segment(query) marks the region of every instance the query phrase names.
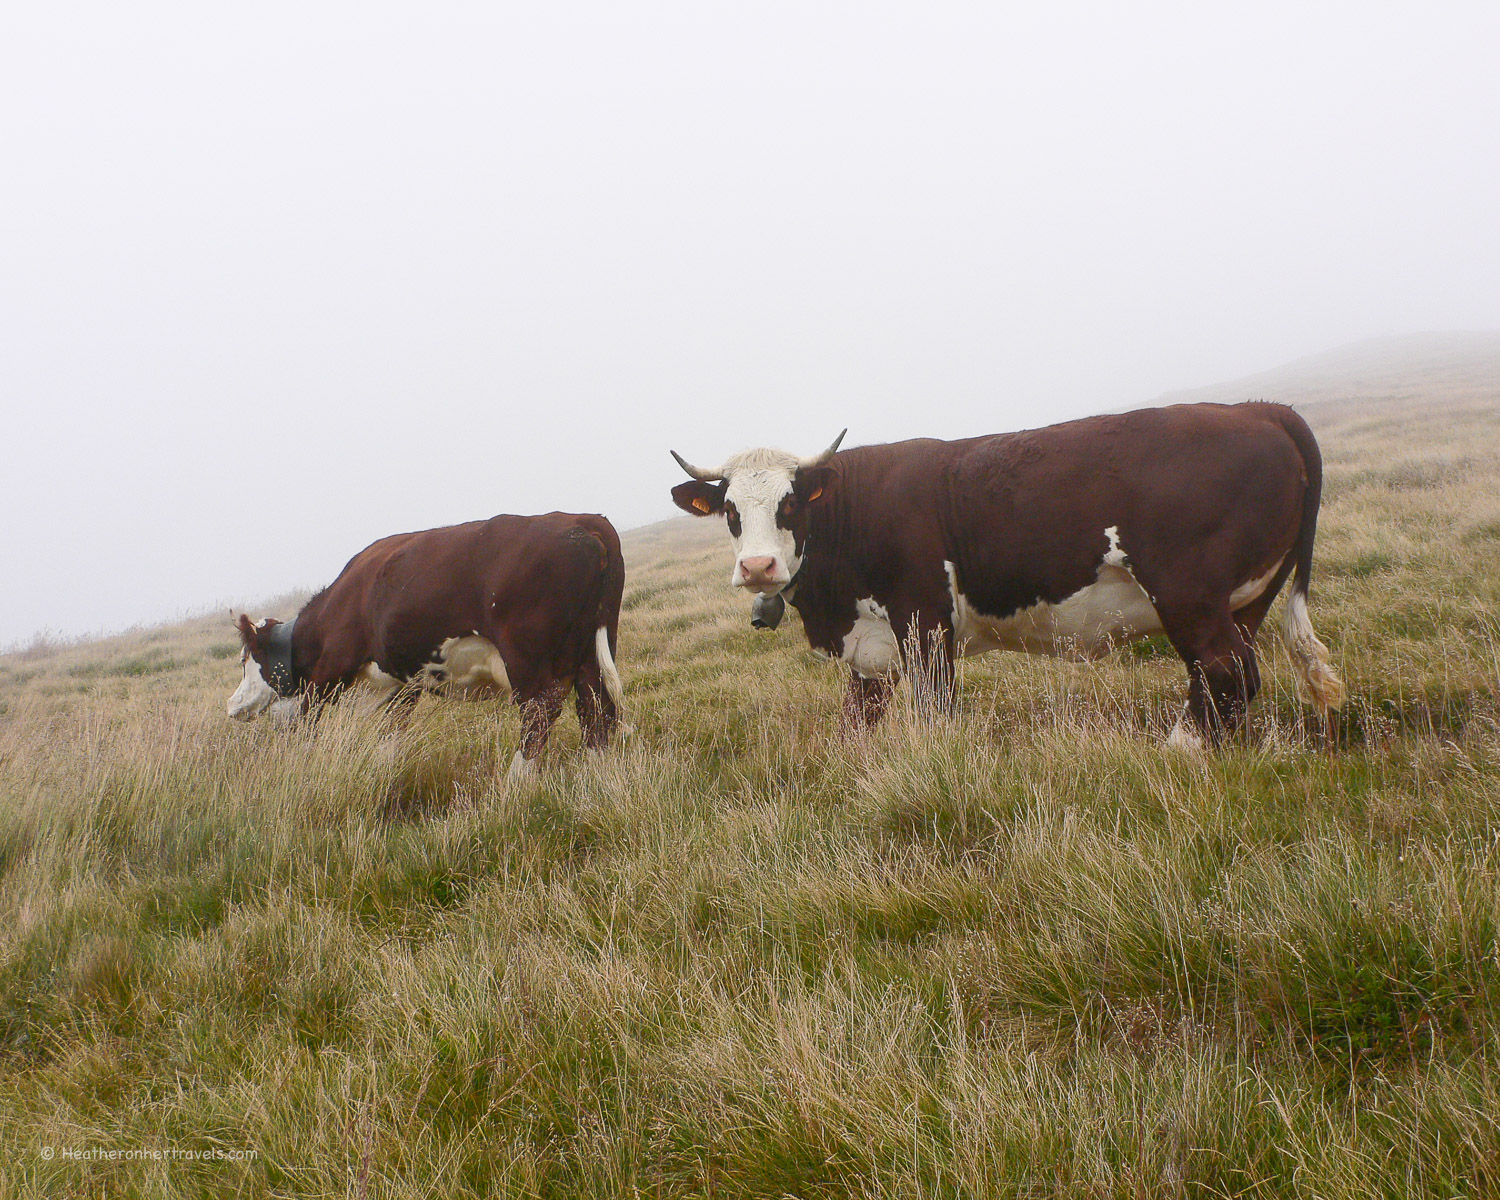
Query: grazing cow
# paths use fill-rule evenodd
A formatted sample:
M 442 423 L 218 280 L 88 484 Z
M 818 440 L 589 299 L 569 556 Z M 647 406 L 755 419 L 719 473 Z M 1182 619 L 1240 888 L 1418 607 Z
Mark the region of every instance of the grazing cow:
M 1260 682 L 1252 641 L 1277 592 L 1296 571 L 1282 627 L 1306 698 L 1324 712 L 1342 703 L 1343 687 L 1308 619 L 1307 594 L 1321 487 L 1321 456 L 1309 426 L 1287 406 L 1257 402 L 1231 406 L 1199 403 L 1087 418 L 1032 431 L 949 441 L 923 439 L 837 451 L 843 435 L 821 454 L 805 460 L 773 449 L 750 449 L 707 471 L 672 455 L 693 479 L 672 489 L 674 502 L 692 515 L 724 515 L 736 554 L 731 583 L 757 594 L 756 623 L 775 627 L 783 594 L 799 610 L 810 645 L 852 667 L 844 714 L 853 726 L 879 720 L 898 676 L 918 647 L 943 707 L 952 702 L 952 657 L 997 649 L 1092 658 L 1139 637 L 1163 631 L 1189 668 L 1187 711 L 1172 732 L 1173 744 L 1215 743 L 1239 723 Z
M 510 692 L 522 710 L 522 736 L 511 770 L 534 766 L 570 688 L 576 689 L 576 705 L 585 745 L 604 748 L 619 719 L 624 694 L 614 659 L 624 574 L 619 535 L 603 516 L 552 513 L 539 516 L 497 516 L 488 520 L 383 538 L 356 555 L 333 583 L 311 599 L 290 623 L 239 616 L 244 677 L 228 704 L 229 717 L 248 721 L 282 698 L 298 698 L 302 712 L 354 685 L 368 686 L 405 711 L 424 688 L 475 696 Z

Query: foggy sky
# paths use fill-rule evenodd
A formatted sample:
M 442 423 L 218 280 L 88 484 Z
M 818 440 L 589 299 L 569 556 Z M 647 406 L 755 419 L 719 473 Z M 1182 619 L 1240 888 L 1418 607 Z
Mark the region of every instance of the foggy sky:
M 1417 330 L 1500 327 L 1500 5 L 724 4 L 678 4 L 34 4 L 8 9 L 0 40 L 0 646 L 46 629 L 65 634 L 118 628 L 330 581 L 350 555 L 380 535 L 511 511 L 602 510 L 622 529 L 670 515 L 671 447 L 700 462 L 758 443 L 811 452 L 847 424 L 850 443 L 999 431 L 1147 401 L 1169 389 L 1230 378 L 1358 338 Z

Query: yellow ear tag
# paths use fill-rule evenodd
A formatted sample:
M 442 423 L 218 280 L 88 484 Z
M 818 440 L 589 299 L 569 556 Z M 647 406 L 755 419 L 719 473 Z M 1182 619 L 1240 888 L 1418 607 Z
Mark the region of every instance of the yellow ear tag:
M 697 497 L 692 500 L 692 506 L 699 511 L 705 514 L 709 513 L 711 509 L 711 503 L 705 498 L 701 497 Z
M 811 502 L 817 500 L 821 495 L 824 489 L 820 486 L 809 496 L 807 502 Z

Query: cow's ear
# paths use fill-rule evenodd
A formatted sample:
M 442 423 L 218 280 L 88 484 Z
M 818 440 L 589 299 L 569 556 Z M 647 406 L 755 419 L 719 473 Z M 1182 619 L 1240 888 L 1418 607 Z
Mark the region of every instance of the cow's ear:
M 676 485 L 672 490 L 672 498 L 678 507 L 694 516 L 707 516 L 719 513 L 723 510 L 726 487 L 722 484 L 714 484 L 693 480 Z
M 253 650 L 257 649 L 264 636 L 273 628 L 281 623 L 277 618 L 263 618 L 261 622 L 257 624 L 250 619 L 247 614 L 241 614 L 238 619 L 237 625 L 243 645 L 248 649 Z
M 833 470 L 830 466 L 799 469 L 794 476 L 793 485 L 795 494 L 803 503 L 811 503 L 818 500 L 823 494 L 832 477 Z

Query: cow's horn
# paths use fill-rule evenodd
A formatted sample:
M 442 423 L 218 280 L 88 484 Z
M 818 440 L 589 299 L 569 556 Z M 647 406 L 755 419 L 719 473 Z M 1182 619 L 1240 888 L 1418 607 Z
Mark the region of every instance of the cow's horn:
M 675 460 L 689 476 L 703 482 L 715 482 L 723 478 L 722 469 L 708 471 L 697 467 L 689 463 L 674 451 L 669 451 Z
M 826 449 L 818 455 L 800 460 L 799 469 L 810 469 L 826 465 L 833 457 L 847 432 L 847 428 L 842 431 Z

